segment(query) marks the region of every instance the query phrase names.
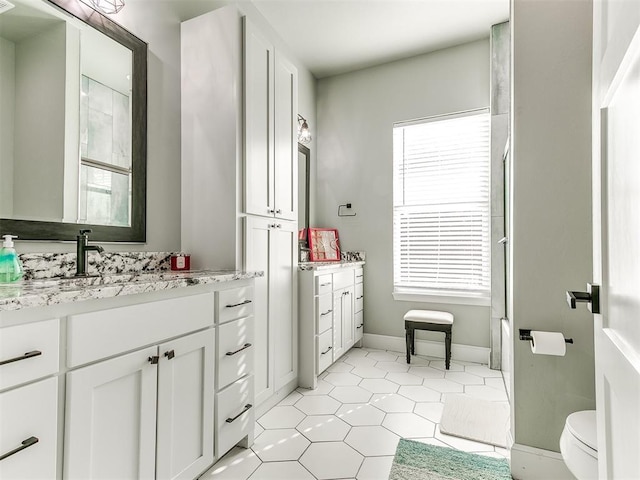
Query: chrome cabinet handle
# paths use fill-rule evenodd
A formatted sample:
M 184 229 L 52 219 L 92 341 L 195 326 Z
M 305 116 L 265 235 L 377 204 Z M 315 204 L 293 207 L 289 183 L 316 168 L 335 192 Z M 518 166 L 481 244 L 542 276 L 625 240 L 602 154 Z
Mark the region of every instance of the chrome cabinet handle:
M 153 365 L 154 365 L 158 364 L 159 360 L 159 356 L 150 356 L 149 358 L 148 356 L 148 361 Z
M 321 286 L 319 287 L 329 286 L 332 284 L 330 283 L 324 283 L 319 285 Z
M 357 329 L 359 329 L 363 327 L 363 324 L 359 324 L 361 325 L 357 326 Z
M 252 344 L 250 343 L 245 343 L 244 346 L 235 351 L 231 352 L 226 352 L 225 356 L 232 356 L 252 346 Z
M 251 303 L 253 302 L 250 300 L 246 300 L 242 302 L 236 304 L 226 305 L 226 308 L 233 308 Z
M 16 357 L 1 361 L 0 360 L 0 365 L 3 365 L 23 360 L 41 355 L 42 355 L 42 352 L 37 350 L 33 351 L 27 352 L 21 356 Z
M 278 209 L 274 212 L 277 214 L 281 214 L 282 212 L 282 210 L 280 209 Z
M 245 413 L 250 409 L 252 408 L 252 405 L 250 404 L 246 404 L 244 409 L 239 414 L 234 417 L 230 418 L 227 418 L 226 421 L 227 423 L 231 423 L 233 422 Z
M 325 355 L 326 354 L 331 350 L 332 350 L 332 346 L 329 346 L 326 351 L 322 352 L 321 351 L 321 355 Z
M 21 442 L 21 446 L 18 447 L 0 456 L 0 461 L 1 461 L 27 448 L 39 442 L 38 438 L 34 436 L 28 438 Z
M 175 351 L 173 350 L 171 350 L 164 353 L 165 358 L 166 357 L 170 360 L 174 358 L 175 356 Z
M 329 311 L 319 314 L 322 316 L 328 315 L 328 314 L 332 313 L 332 310 L 327 310 Z
M 355 299 L 363 299 L 363 295 L 360 296 Z
M 270 214 L 274 214 L 275 212 L 275 210 L 273 209 L 269 209 L 266 211 Z

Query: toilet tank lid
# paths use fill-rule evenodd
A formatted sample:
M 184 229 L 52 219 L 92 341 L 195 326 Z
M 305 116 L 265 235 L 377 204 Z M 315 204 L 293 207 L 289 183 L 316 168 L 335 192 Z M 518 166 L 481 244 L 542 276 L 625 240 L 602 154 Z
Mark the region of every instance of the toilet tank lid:
M 566 424 L 571 434 L 583 443 L 593 449 L 597 451 L 597 438 L 596 415 L 596 410 L 583 411 L 575 412 L 569 415 L 566 420 Z

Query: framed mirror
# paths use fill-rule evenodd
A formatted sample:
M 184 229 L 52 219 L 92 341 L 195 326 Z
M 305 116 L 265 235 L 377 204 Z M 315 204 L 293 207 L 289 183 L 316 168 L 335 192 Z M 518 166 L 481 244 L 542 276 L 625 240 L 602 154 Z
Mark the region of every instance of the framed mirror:
M 309 148 L 299 143 L 298 144 L 298 230 L 308 229 L 310 220 L 310 207 L 309 203 L 310 187 L 310 152 Z M 306 237 L 305 240 L 305 247 L 306 243 Z
M 74 241 L 79 229 L 92 228 L 91 240 L 106 242 L 146 242 L 147 70 L 147 44 L 114 22 L 78 0 L 11 0 L 15 7 L 0 14 L 0 72 L 3 87 L 0 97 L 3 130 L 0 145 L 0 233 L 17 235 L 20 240 Z

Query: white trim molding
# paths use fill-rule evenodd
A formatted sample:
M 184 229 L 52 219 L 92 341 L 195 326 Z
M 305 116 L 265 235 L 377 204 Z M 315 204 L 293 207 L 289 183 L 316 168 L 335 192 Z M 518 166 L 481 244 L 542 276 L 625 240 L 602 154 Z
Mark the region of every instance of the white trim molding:
M 568 469 L 559 453 L 547 450 L 532 447 L 525 445 L 514 443 L 511 448 L 511 473 L 513 478 L 517 480 L 575 480 L 575 478 Z
M 484 364 L 488 364 L 489 359 L 490 349 L 486 347 L 482 347 L 452 343 L 452 361 L 457 360 Z M 406 343 L 404 337 L 399 337 L 364 333 L 363 343 L 365 347 L 398 352 L 405 352 Z M 415 348 L 416 354 L 440 358 L 445 358 L 445 347 L 443 342 L 415 339 Z

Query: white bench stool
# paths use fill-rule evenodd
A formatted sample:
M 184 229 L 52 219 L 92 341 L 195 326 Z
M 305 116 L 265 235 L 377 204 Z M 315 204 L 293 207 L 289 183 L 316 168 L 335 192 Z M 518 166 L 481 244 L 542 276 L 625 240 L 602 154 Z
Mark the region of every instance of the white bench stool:
M 441 331 L 445 333 L 445 366 L 448 371 L 450 366 L 452 326 L 455 317 L 451 313 L 439 311 L 421 310 L 410 310 L 404 316 L 406 335 L 406 356 L 407 364 L 410 364 L 410 356 L 415 354 L 415 330 Z

